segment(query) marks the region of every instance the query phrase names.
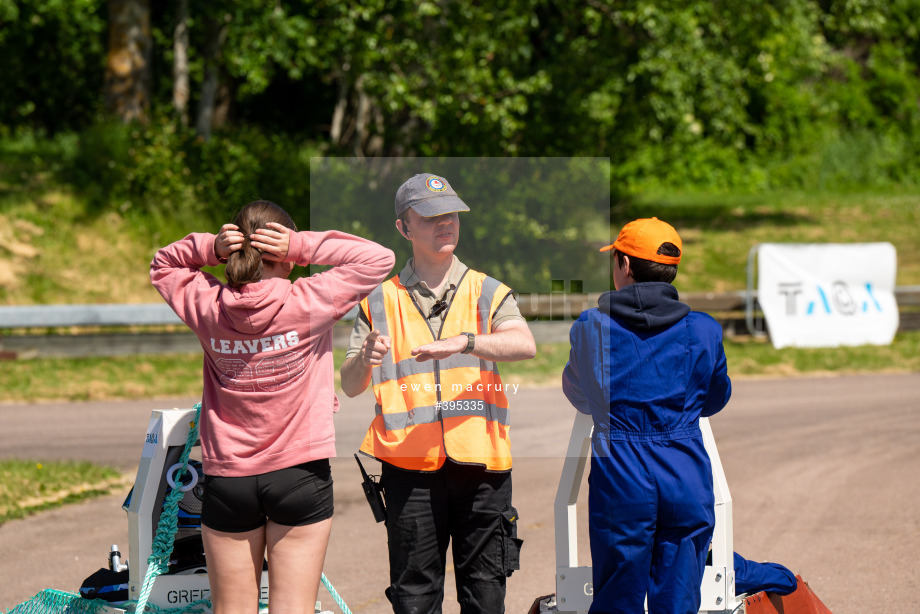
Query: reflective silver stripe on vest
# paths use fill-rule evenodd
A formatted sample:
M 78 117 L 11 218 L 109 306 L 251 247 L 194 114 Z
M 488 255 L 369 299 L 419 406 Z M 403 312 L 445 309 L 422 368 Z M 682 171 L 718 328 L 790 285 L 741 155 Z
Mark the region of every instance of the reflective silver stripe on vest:
M 407 358 L 395 364 L 390 360 L 386 360 L 378 367 L 374 367 L 374 384 L 377 384 L 399 379 L 403 377 L 433 372 L 434 360 L 418 361 L 414 358 Z M 439 361 L 441 371 L 456 368 L 471 367 L 486 371 L 495 371 L 493 363 L 468 354 L 456 354 Z
M 389 335 L 388 326 L 385 311 L 383 284 L 381 284 L 368 295 L 368 306 L 369 306 L 372 328 L 380 331 L 380 334 Z
M 368 304 L 372 330 L 378 330 L 381 335 L 389 336 L 389 333 L 385 310 L 383 284 L 381 284 L 371 292 L 368 298 Z M 382 379 L 384 370 L 387 367 L 394 369 L 392 362 L 392 354 L 389 353 L 384 359 L 382 365 L 372 369 L 372 384 L 375 385 L 393 378 L 389 377 Z
M 404 429 L 411 425 L 426 424 L 434 423 L 439 421 L 436 406 L 422 406 L 408 412 L 402 412 L 391 414 L 383 414 L 381 406 L 378 403 L 375 407 L 376 414 L 383 416 L 384 428 L 388 431 Z
M 485 372 L 489 371 L 493 372 L 496 376 L 500 375 L 498 367 L 496 363 L 492 361 L 490 361 L 483 359 L 479 359 L 479 365 L 480 371 Z
M 408 412 L 402 412 L 391 414 L 384 414 L 379 404 L 375 406 L 375 414 L 383 416 L 384 428 L 388 431 L 404 429 L 409 426 L 439 422 L 440 417 L 448 418 L 478 416 L 506 426 L 510 425 L 509 408 L 502 408 L 478 399 L 468 399 L 466 400 L 445 401 L 438 404 L 418 407 Z
M 480 314 L 480 318 L 486 333 L 491 332 L 488 327 L 491 308 L 495 293 L 502 283 L 497 280 L 487 276 L 482 280 L 482 290 L 478 302 L 478 307 Z

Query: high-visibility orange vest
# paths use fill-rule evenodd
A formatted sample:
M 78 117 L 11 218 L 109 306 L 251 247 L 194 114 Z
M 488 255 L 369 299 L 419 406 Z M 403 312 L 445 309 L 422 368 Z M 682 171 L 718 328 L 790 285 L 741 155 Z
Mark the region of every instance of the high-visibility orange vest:
M 372 369 L 372 381 L 376 402 L 376 413 L 360 449 L 364 453 L 401 468 L 420 471 L 439 470 L 447 457 L 459 463 L 482 465 L 489 471 L 506 471 L 511 469 L 509 406 L 496 364 L 469 354 L 458 353 L 443 360 L 418 361 L 411 354 L 412 348 L 465 332 L 484 334 L 491 332 L 492 318 L 496 310 L 511 292 L 510 288 L 481 273 L 468 269 L 459 283 L 439 330 L 433 332 L 426 318 L 397 276 L 384 282 L 361 302 L 372 328 L 391 338 L 392 344 L 381 365 Z

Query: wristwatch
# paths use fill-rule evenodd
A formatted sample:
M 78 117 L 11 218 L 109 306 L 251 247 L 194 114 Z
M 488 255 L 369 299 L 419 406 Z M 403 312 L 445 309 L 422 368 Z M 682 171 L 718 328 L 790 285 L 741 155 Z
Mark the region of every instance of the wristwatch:
M 462 332 L 461 334 L 466 336 L 468 340 L 466 348 L 461 352 L 464 354 L 468 354 L 472 352 L 475 346 L 475 334 L 468 332 Z

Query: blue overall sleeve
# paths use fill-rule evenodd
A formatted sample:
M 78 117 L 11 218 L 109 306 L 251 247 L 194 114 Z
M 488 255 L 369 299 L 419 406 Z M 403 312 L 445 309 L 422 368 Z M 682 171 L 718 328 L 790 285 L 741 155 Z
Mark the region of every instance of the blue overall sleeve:
M 577 329 L 579 322 L 575 322 L 570 332 L 570 337 L 571 347 L 569 360 L 562 374 L 562 389 L 567 398 L 574 407 L 581 413 L 590 414 L 592 413 L 587 399 L 582 388 L 579 376 L 577 358 L 577 349 L 580 345 L 580 339 Z

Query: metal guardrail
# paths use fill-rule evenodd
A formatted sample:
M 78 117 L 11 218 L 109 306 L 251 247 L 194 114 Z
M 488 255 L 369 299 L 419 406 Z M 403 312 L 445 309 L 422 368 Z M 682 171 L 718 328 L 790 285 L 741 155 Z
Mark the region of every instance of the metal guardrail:
M 92 304 L 7 306 L 0 307 L 0 329 L 25 328 L 42 328 L 104 326 L 135 326 L 183 324 L 166 302 L 152 304 Z
M 186 330 L 174 332 L 151 331 L 135 332 L 109 331 L 86 334 L 53 334 L 55 329 L 88 328 L 151 327 L 181 325 L 181 321 L 165 303 L 148 304 L 104 304 L 0 306 L 0 357 L 9 359 L 56 356 L 103 356 L 157 353 L 180 353 L 201 351 L 196 336 Z M 522 315 L 527 319 L 536 340 L 541 343 L 566 343 L 571 322 L 585 309 L 596 306 L 599 293 L 576 294 L 559 292 L 548 294 L 520 293 L 517 298 Z M 683 293 L 681 299 L 695 310 L 709 313 L 721 323 L 726 336 L 747 335 L 746 310 L 749 293 L 744 291 L 721 293 Z M 920 285 L 895 288 L 895 297 L 901 311 L 900 330 L 920 330 Z M 346 346 L 351 327 L 344 323 L 335 327 L 333 343 L 337 347 Z M 27 334 L 27 329 L 51 329 L 52 334 Z M 344 319 L 354 319 L 356 312 L 355 308 Z
M 143 326 L 174 325 L 183 323 L 166 303 L 147 304 L 90 304 L 54 305 L 0 306 L 0 329 Z M 549 294 L 520 293 L 517 298 L 522 315 L 527 319 L 560 318 L 576 318 L 583 310 L 596 306 L 600 293 L 577 294 L 560 292 Z M 687 303 L 695 310 L 710 312 L 743 310 L 745 303 L 745 292 L 727 293 L 699 293 L 682 295 L 681 300 Z M 342 319 L 353 320 L 357 311 L 356 307 Z

